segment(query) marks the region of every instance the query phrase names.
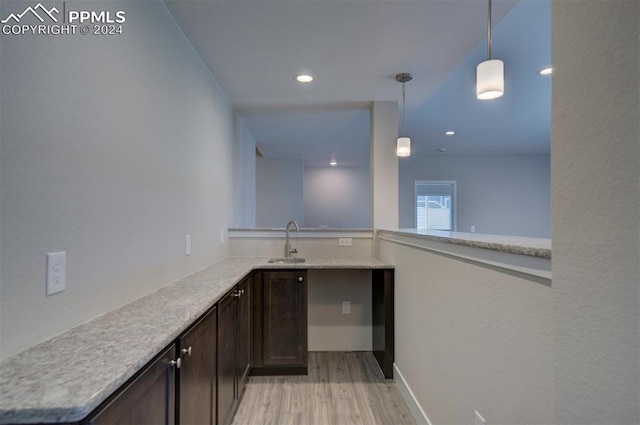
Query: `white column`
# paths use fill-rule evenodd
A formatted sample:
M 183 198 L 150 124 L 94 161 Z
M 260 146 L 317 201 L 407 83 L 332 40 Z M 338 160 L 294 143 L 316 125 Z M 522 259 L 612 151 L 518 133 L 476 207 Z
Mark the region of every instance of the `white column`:
M 396 101 L 374 101 L 371 106 L 370 123 L 370 135 L 371 139 L 370 152 L 370 164 L 372 199 L 372 228 L 377 229 L 394 229 L 398 227 L 398 159 L 396 155 L 395 148 L 398 131 L 398 105 Z

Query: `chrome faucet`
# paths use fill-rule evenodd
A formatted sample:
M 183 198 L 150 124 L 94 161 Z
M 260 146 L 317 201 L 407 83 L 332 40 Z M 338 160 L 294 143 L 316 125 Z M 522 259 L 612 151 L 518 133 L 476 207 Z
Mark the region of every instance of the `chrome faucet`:
M 295 227 L 296 232 L 299 232 L 299 227 L 296 221 L 292 220 L 287 223 L 286 228 L 286 235 L 285 250 L 284 257 L 286 258 L 290 258 L 292 253 L 296 253 L 298 252 L 296 248 L 291 249 L 290 237 L 290 233 L 289 235 L 291 225 L 295 226 Z

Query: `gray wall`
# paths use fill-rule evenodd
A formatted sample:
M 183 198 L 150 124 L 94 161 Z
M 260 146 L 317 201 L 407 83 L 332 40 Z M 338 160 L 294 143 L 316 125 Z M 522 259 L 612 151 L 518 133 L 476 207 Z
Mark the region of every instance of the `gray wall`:
M 399 160 L 399 199 L 400 227 L 415 228 L 414 184 L 416 180 L 455 180 L 457 184 L 457 231 L 470 232 L 470 225 L 475 225 L 477 233 L 499 234 L 550 238 L 551 219 L 550 200 L 550 158 L 548 154 L 414 154 L 410 158 Z
M 289 220 L 296 220 L 301 226 L 310 227 L 328 226 L 332 227 L 371 228 L 371 186 L 368 163 L 358 167 L 339 167 L 305 166 L 303 159 L 276 159 L 256 158 L 256 227 L 284 227 Z
M 598 0 L 575 2 L 556 0 L 553 4 L 552 21 L 554 73 L 552 103 L 553 116 L 552 127 L 553 282 L 555 388 L 557 424 L 640 424 L 640 418 L 640 106 L 640 58 L 639 53 L 640 3 L 636 0 L 603 2 Z
M 233 196 L 235 191 L 251 191 L 251 184 L 233 184 L 235 161 L 250 163 L 252 138 L 235 118 L 230 103 L 190 46 L 162 2 L 109 2 L 109 8 L 126 10 L 124 36 L 2 36 L 1 111 L 1 269 L 1 357 L 7 356 L 175 281 L 227 255 L 229 245 L 220 243 L 220 232 L 236 222 L 247 201 Z M 63 250 L 67 252 L 67 290 L 62 293 L 45 297 L 45 254 Z M 2 17 L 25 4 L 2 2 Z M 192 234 L 192 256 L 184 256 L 185 234 Z M 234 147 L 234 135 L 242 131 L 242 147 Z M 252 223 L 248 216 L 239 221 Z
M 552 292 L 549 282 L 512 273 L 488 266 L 377 238 L 376 255 L 395 264 L 395 364 L 432 424 L 474 424 L 474 410 L 479 411 L 489 424 L 553 424 L 553 325 Z
M 371 189 L 368 163 L 360 167 L 320 167 L 306 166 L 304 170 L 304 192 L 303 197 L 304 221 L 305 227 L 318 227 L 322 225 L 335 228 L 346 227 L 367 228 L 371 227 Z
M 301 227 L 304 223 L 303 204 L 303 159 L 276 159 L 256 158 L 256 227 L 284 227 L 289 220 L 296 220 Z
M 234 207 L 234 216 L 232 222 L 232 227 L 254 227 L 256 218 L 256 156 L 255 152 L 256 146 L 255 139 L 238 116 L 234 114 L 234 140 L 233 163 L 233 185 Z

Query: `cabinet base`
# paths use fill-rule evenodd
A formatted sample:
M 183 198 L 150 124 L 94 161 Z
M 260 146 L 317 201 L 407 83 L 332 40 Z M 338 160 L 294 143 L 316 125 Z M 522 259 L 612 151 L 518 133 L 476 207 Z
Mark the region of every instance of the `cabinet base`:
M 304 366 L 298 367 L 266 367 L 252 368 L 250 372 L 250 376 L 263 376 L 286 375 L 308 375 L 308 367 Z

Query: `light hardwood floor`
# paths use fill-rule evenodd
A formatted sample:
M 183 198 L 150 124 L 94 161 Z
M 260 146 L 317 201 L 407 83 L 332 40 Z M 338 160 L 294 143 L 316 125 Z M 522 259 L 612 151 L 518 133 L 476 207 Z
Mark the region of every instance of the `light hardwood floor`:
M 415 424 L 393 381 L 384 379 L 371 352 L 310 352 L 309 357 L 309 375 L 303 376 L 250 377 L 245 392 L 233 421 L 233 425 L 391 425 Z

